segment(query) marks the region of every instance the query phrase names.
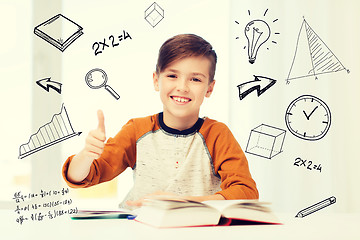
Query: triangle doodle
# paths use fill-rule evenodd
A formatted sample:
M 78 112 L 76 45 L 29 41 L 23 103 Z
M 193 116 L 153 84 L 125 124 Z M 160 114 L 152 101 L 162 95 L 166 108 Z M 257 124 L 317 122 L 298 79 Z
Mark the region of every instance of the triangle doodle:
M 294 57 L 290 68 L 288 76 L 286 80 L 288 84 L 292 80 L 312 76 L 316 77 L 320 74 L 331 73 L 346 70 L 344 66 L 329 48 L 326 44 L 309 25 L 304 18 L 298 35 Z

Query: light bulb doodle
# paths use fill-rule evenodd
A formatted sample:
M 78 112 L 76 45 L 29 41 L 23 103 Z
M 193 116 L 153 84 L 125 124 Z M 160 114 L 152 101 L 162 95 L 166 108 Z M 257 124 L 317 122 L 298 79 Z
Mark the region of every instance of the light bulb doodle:
M 248 22 L 245 26 L 246 27 L 240 30 L 244 33 L 247 40 L 245 44 L 244 49 L 248 48 L 247 49 L 248 53 L 248 57 L 249 63 L 254 64 L 256 59 L 257 59 L 259 48 L 264 48 L 263 45 L 268 42 L 270 38 L 273 34 L 276 35 L 281 34 L 278 32 L 272 32 L 268 21 L 258 18 L 259 19 L 254 19 Z M 267 8 L 263 15 L 264 18 L 269 10 Z M 278 21 L 278 18 L 271 21 L 274 23 Z M 270 43 L 277 44 L 273 39 Z M 248 10 L 248 15 L 251 16 L 250 10 Z M 236 24 L 240 25 L 239 21 L 235 21 Z M 237 35 L 236 39 L 241 39 Z M 265 48 L 269 51 L 269 46 Z
M 269 26 L 265 21 L 261 20 L 251 20 L 246 26 L 244 31 L 246 37 L 248 41 L 248 53 L 249 61 L 252 65 L 255 62 L 257 54 L 259 49 L 270 37 L 271 31 Z

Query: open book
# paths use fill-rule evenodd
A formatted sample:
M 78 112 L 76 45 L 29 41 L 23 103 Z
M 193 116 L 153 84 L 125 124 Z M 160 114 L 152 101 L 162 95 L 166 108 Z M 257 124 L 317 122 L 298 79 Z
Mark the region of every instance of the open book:
M 236 224 L 282 224 L 279 220 L 272 212 L 268 206 L 269 203 L 260 202 L 257 200 L 215 200 L 200 202 L 182 199 L 180 198 L 155 198 L 153 199 L 148 199 L 138 211 L 136 221 L 141 222 L 156 227 L 178 227 L 201 226 L 229 225 Z

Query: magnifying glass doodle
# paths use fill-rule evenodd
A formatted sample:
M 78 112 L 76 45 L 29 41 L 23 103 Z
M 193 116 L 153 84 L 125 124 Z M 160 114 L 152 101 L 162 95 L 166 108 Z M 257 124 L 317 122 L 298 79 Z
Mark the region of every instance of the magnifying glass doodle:
M 107 75 L 104 70 L 97 68 L 90 70 L 86 75 L 85 77 L 85 81 L 90 88 L 94 89 L 98 89 L 104 87 L 117 101 L 120 97 L 110 86 L 106 84 L 108 79 Z

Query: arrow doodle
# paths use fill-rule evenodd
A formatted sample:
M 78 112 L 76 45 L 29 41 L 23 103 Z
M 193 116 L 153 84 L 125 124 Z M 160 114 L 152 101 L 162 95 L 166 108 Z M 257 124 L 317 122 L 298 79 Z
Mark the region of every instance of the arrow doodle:
M 239 91 L 239 98 L 240 100 L 244 99 L 247 95 L 256 90 L 257 90 L 257 93 L 258 97 L 266 91 L 277 82 L 273 79 L 267 77 L 259 76 L 254 75 L 255 80 L 254 80 L 240 84 L 237 86 Z
M 48 92 L 49 92 L 50 87 L 51 88 L 58 92 L 60 95 L 61 93 L 61 88 L 62 84 L 58 82 L 53 81 L 49 80 L 52 78 L 45 78 L 35 82 L 41 87 Z

